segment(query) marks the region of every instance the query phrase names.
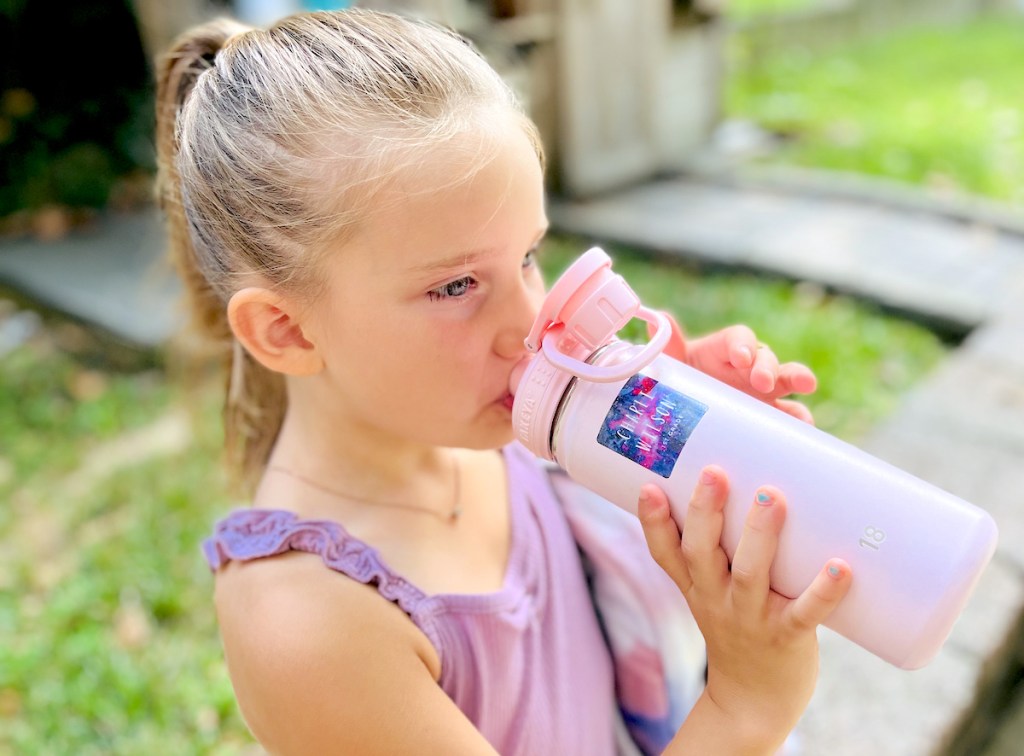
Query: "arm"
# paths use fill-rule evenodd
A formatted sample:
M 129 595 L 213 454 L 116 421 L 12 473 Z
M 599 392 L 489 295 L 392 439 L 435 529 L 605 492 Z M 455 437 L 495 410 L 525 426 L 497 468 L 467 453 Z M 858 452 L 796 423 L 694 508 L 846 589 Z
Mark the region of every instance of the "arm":
M 720 544 L 728 482 L 722 470 L 711 465 L 704 470 L 689 505 L 682 537 L 670 513 L 667 498 L 657 486 L 644 486 L 638 511 L 652 555 L 682 591 L 706 641 L 708 654 L 707 688 L 665 753 L 736 754 L 774 754 L 807 706 L 817 680 L 818 662 L 817 625 L 824 621 L 845 595 L 852 580 L 849 566 L 840 559 L 830 560 L 800 597 L 790 600 L 769 589 L 769 572 L 785 516 L 786 501 L 780 490 L 764 486 L 750 511 L 731 566 Z
M 229 671 L 240 708 L 253 734 L 271 754 L 391 754 L 396 753 L 447 754 L 495 754 L 492 748 L 437 684 L 440 663 L 429 641 L 402 611 L 379 595 L 375 589 L 326 570 L 316 556 L 290 554 L 273 559 L 230 565 L 217 575 L 217 610 Z
M 687 341 L 678 323 L 669 313 L 665 312 L 671 323 L 673 333 L 665 350 L 666 354 L 744 392 L 752 395 L 802 420 L 814 424 L 811 412 L 802 403 L 782 398 L 791 394 L 810 394 L 816 389 L 816 377 L 807 366 L 794 362 L 780 363 L 772 350 L 758 341 L 753 331 L 745 325 L 736 325 Z

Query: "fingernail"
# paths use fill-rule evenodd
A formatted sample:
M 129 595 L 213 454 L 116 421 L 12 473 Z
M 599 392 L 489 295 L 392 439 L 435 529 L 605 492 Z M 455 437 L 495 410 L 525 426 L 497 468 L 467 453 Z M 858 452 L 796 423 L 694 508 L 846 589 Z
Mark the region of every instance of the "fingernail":
M 702 470 L 700 478 L 702 484 L 709 486 L 714 485 L 716 481 L 716 477 L 713 471 L 706 468 Z
M 639 502 L 646 504 L 650 501 L 650 494 L 645 488 L 641 488 L 639 495 Z
M 771 495 L 763 491 L 757 493 L 756 499 L 757 503 L 762 506 L 768 506 L 772 503 L 773 499 Z
M 745 346 L 741 346 L 738 350 L 743 357 L 745 361 L 753 361 L 753 353 L 749 347 Z
M 842 574 L 842 569 L 838 566 L 833 564 L 828 567 L 827 571 L 830 577 L 838 579 Z

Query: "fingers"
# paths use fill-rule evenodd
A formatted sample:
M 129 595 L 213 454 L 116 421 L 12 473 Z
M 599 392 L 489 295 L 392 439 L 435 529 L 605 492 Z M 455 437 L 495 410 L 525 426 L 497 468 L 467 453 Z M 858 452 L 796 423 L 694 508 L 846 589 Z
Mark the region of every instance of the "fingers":
M 802 363 L 790 362 L 780 364 L 776 355 L 767 345 L 761 344 L 757 348 L 754 362 L 750 374 L 750 383 L 753 388 L 763 394 L 770 395 L 764 398 L 775 398 L 793 394 L 811 394 L 817 389 L 817 380 L 812 370 Z
M 653 485 L 644 485 L 641 489 L 638 506 L 638 514 L 649 549 L 655 561 L 673 580 L 684 594 L 688 593 L 692 586 L 692 582 L 681 547 L 681 538 L 679 530 L 671 514 L 667 498 L 661 489 Z
M 720 340 L 709 342 L 713 351 L 725 350 L 719 356 L 736 369 L 747 373 L 750 387 L 755 391 L 772 399 L 793 393 L 802 394 L 812 393 L 817 388 L 817 380 L 810 368 L 800 363 L 794 362 L 780 363 L 772 348 L 757 340 L 753 331 L 745 325 L 736 325 L 722 330 Z
M 811 632 L 831 614 L 848 591 L 852 580 L 849 565 L 841 559 L 831 559 L 806 590 L 792 601 L 771 590 L 770 576 L 786 514 L 785 494 L 773 486 L 762 486 L 757 491 L 730 567 L 725 552 L 720 543 L 729 488 L 725 472 L 711 464 L 703 469 L 688 506 L 682 536 L 672 517 L 667 497 L 656 485 L 645 485 L 641 490 L 638 513 L 651 554 L 682 591 L 698 621 L 732 616 L 748 629 L 766 622 L 777 627 L 780 623 L 796 634 Z
M 728 495 L 728 482 L 724 472 L 716 466 L 710 465 L 703 469 L 688 506 L 682 537 L 682 551 L 692 579 L 696 584 L 718 591 L 728 579 L 728 559 L 720 544 L 724 520 L 723 511 Z
M 825 621 L 847 593 L 852 582 L 851 570 L 846 562 L 840 559 L 831 559 L 819 573 L 806 590 L 786 607 L 784 617 L 795 630 L 810 630 Z
M 754 502 L 748 513 L 743 531 L 732 562 L 731 577 L 734 604 L 741 610 L 759 613 L 768 601 L 770 568 L 775 556 L 780 532 L 784 522 L 786 502 L 782 492 L 773 487 L 765 486 L 757 491 Z
M 753 331 L 745 325 L 735 325 L 727 328 L 722 331 L 723 340 L 720 342 L 726 351 L 720 356 L 734 367 L 741 370 L 751 368 L 754 364 L 759 343 Z
M 780 365 L 777 380 L 780 389 L 784 389 L 786 393 L 807 394 L 813 393 L 817 388 L 817 378 L 811 369 L 802 363 L 794 362 L 788 362 Z
M 759 345 L 756 350 L 754 360 L 749 377 L 751 388 L 763 394 L 770 394 L 776 389 L 777 379 L 779 375 L 779 362 L 773 351 L 765 345 Z
M 815 425 L 814 417 L 810 409 L 801 403 L 796 401 L 781 399 L 776 399 L 774 405 L 782 411 L 798 419 L 811 425 Z

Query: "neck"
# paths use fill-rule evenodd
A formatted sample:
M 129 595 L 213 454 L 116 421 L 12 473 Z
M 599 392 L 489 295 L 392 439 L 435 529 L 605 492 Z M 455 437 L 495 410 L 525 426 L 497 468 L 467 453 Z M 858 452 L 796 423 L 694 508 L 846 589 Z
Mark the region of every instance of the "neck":
M 451 489 L 452 450 L 389 435 L 376 428 L 363 426 L 354 422 L 342 423 L 335 414 L 291 402 L 269 461 L 269 466 L 287 469 L 327 487 L 350 492 L 355 497 L 387 500 L 414 497 L 427 500 L 446 497 Z

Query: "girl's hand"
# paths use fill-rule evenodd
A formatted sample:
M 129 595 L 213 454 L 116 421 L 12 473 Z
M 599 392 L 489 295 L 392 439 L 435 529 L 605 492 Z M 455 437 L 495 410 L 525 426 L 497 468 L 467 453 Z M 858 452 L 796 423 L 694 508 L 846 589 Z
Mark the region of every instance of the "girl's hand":
M 698 742 L 709 744 L 707 737 L 730 739 L 720 744 L 728 752 L 773 753 L 797 722 L 808 703 L 816 683 L 818 668 L 817 626 L 827 618 L 846 593 L 852 580 L 849 566 L 840 559 L 830 560 L 801 595 L 791 600 L 769 589 L 769 573 L 786 512 L 785 496 L 777 488 L 762 486 L 749 512 L 731 567 L 720 542 L 729 483 L 723 471 L 714 465 L 704 469 L 689 504 L 682 536 L 671 516 L 667 496 L 655 485 L 645 485 L 640 494 L 639 515 L 652 556 L 682 591 L 707 644 L 708 681 L 701 701 L 677 738 L 690 744 L 698 732 Z
M 672 333 L 665 353 L 725 383 L 766 402 L 799 419 L 813 424 L 813 416 L 805 404 L 781 398 L 791 394 L 810 394 L 816 389 L 816 378 L 810 368 L 797 362 L 780 363 L 772 350 L 758 341 L 753 331 L 745 325 L 734 325 L 688 342 L 677 322 L 671 314 L 664 312 L 671 322 Z

